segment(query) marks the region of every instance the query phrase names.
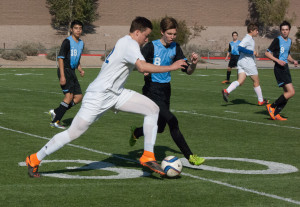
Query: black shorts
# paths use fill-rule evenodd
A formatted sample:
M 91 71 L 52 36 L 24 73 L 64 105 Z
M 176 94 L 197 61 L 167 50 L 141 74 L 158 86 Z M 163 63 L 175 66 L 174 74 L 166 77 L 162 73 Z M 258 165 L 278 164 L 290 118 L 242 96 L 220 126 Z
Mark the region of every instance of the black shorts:
M 237 67 L 237 63 L 239 58 L 239 55 L 231 55 L 230 61 L 229 62 L 228 67 L 231 68 Z
M 64 72 L 66 80 L 66 84 L 65 85 L 61 85 L 62 91 L 64 94 L 69 93 L 71 93 L 75 95 L 82 94 L 81 88 L 75 72 L 76 71 L 68 68 L 64 68 Z M 59 81 L 60 79 L 60 69 L 58 67 L 57 73 Z
M 162 83 L 150 82 L 146 82 L 143 88 L 143 95 L 147 96 L 149 98 L 153 101 L 158 105 L 160 109 L 158 123 L 158 132 L 160 132 L 164 131 L 164 129 L 168 120 L 171 120 L 174 116 L 170 111 L 170 103 L 171 91 L 171 87 L 170 83 Z
M 278 65 L 280 64 L 275 64 L 274 69 L 274 73 L 279 87 L 282 87 L 287 84 L 292 83 L 291 75 L 290 72 L 288 64 L 283 65 L 285 66 Z

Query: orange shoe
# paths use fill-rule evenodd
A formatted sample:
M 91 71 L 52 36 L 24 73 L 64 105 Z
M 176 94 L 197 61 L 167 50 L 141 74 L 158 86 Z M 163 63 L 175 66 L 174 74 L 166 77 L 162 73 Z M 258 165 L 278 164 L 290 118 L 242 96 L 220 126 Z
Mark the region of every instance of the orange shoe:
M 260 106 L 264 105 L 269 104 L 269 100 L 265 99 L 264 98 L 262 102 L 258 101 L 258 105 Z
M 286 121 L 287 119 L 280 116 L 280 114 L 278 114 L 275 116 L 275 120 Z
M 271 104 L 267 104 L 266 107 L 269 114 L 272 119 L 275 120 L 275 114 L 274 116 L 275 108 L 273 108 L 272 109 Z
M 40 162 L 37 158 L 36 154 L 37 153 L 33 154 L 27 157 L 25 162 L 28 167 L 28 175 L 33 178 L 41 177 L 40 176 L 39 172 L 38 174 L 38 169 Z
M 220 83 L 224 84 L 229 84 L 231 82 L 229 80 L 225 80 Z
M 154 152 L 144 151 L 144 153 L 140 159 L 140 164 L 146 167 L 147 167 L 153 171 L 163 176 L 165 176 L 166 175 L 162 168 L 161 167 L 156 161 L 154 156 Z
M 228 102 L 229 96 L 229 94 L 226 89 L 223 89 L 222 92 L 223 98 L 225 102 Z

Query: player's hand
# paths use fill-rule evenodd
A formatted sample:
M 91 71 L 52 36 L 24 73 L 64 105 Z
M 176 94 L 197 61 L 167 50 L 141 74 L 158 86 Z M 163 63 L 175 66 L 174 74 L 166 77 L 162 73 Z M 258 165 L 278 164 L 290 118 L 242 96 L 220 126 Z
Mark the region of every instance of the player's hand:
M 226 63 L 228 61 L 228 57 L 226 57 L 225 60 Z
M 190 58 L 192 63 L 193 64 L 197 64 L 198 62 L 198 60 L 199 58 L 197 53 L 193 52 Z
M 66 85 L 66 81 L 65 77 L 61 77 L 60 80 L 60 85 L 62 86 Z
M 170 66 L 172 70 L 183 69 L 185 69 L 184 65 L 185 66 L 187 66 L 187 64 L 185 60 L 183 59 L 179 60 L 178 60 L 175 62 Z
M 80 72 L 80 76 L 83 77 L 85 75 L 85 71 L 83 70 L 78 71 Z
M 148 76 L 150 74 L 148 73 L 144 73 L 144 76 Z
M 258 57 L 258 53 L 255 51 L 253 51 L 253 54 L 257 57 Z
M 298 65 L 298 61 L 294 60 L 294 66 L 297 67 Z
M 286 62 L 282 60 L 278 60 L 277 63 L 282 66 L 283 66 L 287 63 Z

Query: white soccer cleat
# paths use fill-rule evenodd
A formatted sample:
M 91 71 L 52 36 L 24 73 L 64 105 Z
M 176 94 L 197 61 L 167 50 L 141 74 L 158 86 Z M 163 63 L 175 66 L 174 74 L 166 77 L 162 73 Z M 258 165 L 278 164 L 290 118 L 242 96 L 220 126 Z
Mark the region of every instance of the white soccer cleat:
M 66 129 L 66 127 L 62 125 L 61 125 L 59 121 L 57 121 L 53 123 L 50 123 L 50 127 L 54 128 L 65 129 Z
M 54 109 L 51 109 L 48 113 L 50 116 L 52 122 L 54 120 L 56 115 L 54 111 Z

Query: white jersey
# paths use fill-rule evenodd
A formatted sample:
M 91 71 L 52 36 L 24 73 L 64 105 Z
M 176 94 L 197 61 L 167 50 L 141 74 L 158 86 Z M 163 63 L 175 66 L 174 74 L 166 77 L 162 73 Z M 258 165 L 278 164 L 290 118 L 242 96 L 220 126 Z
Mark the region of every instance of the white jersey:
M 141 53 L 139 44 L 128 35 L 127 35 L 122 38 L 118 40 L 114 48 L 108 56 L 103 64 L 100 72 L 97 77 L 88 87 L 86 91 L 89 92 L 106 92 L 110 91 L 116 94 L 120 94 L 124 89 L 124 85 L 131 71 L 135 68 L 135 64 L 138 59 L 145 60 Z
M 256 64 L 255 62 L 254 55 L 252 54 L 248 54 L 241 52 L 240 51 L 240 56 L 237 65 L 242 68 L 256 68 Z M 239 45 L 240 46 L 246 48 L 246 49 L 254 51 L 255 49 L 255 42 L 252 36 L 248 34 L 246 34 L 246 35 L 243 39 Z

